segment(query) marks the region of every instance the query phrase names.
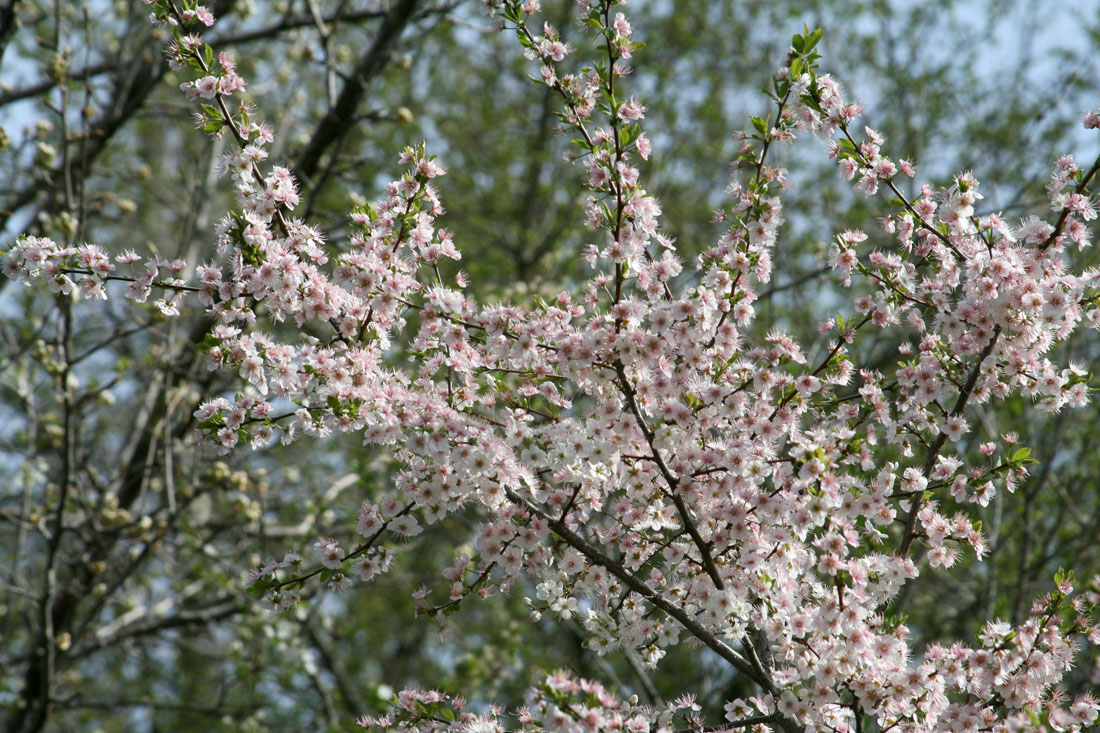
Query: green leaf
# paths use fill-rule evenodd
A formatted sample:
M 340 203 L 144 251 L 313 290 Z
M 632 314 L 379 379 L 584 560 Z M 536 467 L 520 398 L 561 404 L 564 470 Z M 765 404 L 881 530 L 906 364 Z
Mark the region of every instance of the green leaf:
M 1013 462 L 1023 462 L 1029 460 L 1031 456 L 1031 449 L 1028 447 L 1021 447 L 1014 452 L 1010 460 Z
M 817 100 L 813 95 L 813 89 L 811 92 L 800 95 L 800 100 L 807 106 L 820 113 L 823 112 L 819 102 Z
M 797 56 L 792 59 L 790 66 L 790 73 L 792 77 L 796 77 L 800 76 L 803 68 L 803 63 L 802 58 Z
M 257 580 L 247 588 L 247 592 L 253 595 L 261 596 L 274 588 L 278 585 L 278 581 L 272 577 L 268 576 Z

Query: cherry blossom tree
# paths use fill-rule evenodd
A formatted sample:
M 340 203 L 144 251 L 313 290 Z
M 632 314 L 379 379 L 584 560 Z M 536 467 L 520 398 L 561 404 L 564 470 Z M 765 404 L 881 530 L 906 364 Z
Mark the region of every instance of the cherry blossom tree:
M 337 244 L 295 213 L 301 199 L 291 170 L 266 162 L 273 131 L 236 100 L 245 86 L 232 55 L 211 50 L 199 34 L 215 20 L 207 7 L 173 0 L 150 0 L 156 22 L 173 29 L 170 64 L 194 72 L 181 91 L 199 105 L 202 129 L 233 144 L 219 167 L 237 192 L 237 205 L 217 226 L 220 261 L 201 265 L 194 283 L 180 276 L 187 263 L 126 253 L 112 260 L 100 247 L 25 236 L 7 253 L 7 275 L 96 301 L 117 293 L 171 318 L 185 298 L 196 297 L 216 324 L 202 343 L 210 370 L 237 374 L 240 387 L 197 408 L 198 441 L 214 453 L 345 432 L 393 452 L 393 491 L 359 509 L 354 545 L 324 537 L 255 568 L 247 585 L 275 613 L 298 609 L 305 587 L 355 593 L 460 509 L 474 507 L 483 521 L 471 546 L 443 570 L 440 584 L 415 590 L 418 611 L 442 624 L 468 599 L 534 587 L 529 613 L 577 620 L 597 654 L 621 653 L 648 669 L 681 642 L 723 661 L 753 688 L 753 693 L 724 701 L 725 721 L 702 720 L 690 689 L 673 702 L 647 705 L 565 672 L 535 682 L 524 709 L 467 711 L 464 700 L 432 691 L 404 689 L 384 717 L 362 717 L 364 727 L 502 731 L 512 720 L 531 730 L 1082 730 L 1096 721 L 1100 705 L 1090 694 L 1067 700 L 1057 689 L 1082 639 L 1100 641 L 1094 618 L 1100 583 L 1078 593 L 1072 571 L 1060 572 L 1019 625 L 990 618 L 976 640 L 914 645 L 899 592 L 921 573 L 946 573 L 963 552 L 983 556 L 987 542 L 969 510 L 1024 481 L 1033 460 L 1015 440 L 973 441 L 972 412 L 1020 394 L 1046 413 L 1087 404 L 1088 372 L 1050 361 L 1051 350 L 1081 326 L 1100 326 L 1095 270 L 1074 268 L 1072 256 L 1090 244 L 1088 224 L 1096 215 L 1089 188 L 1100 166 L 1060 157 L 1045 188 L 1051 219 L 979 213 L 982 186 L 971 172 L 908 197 L 900 183 L 917 175 L 912 163 L 888 154 L 883 134 L 857 121 L 863 112 L 819 66 L 819 30 L 797 35 L 768 92 L 774 107 L 745 131 L 727 206 L 716 214 L 727 231 L 691 263 L 680 260 L 638 166 L 652 153 L 643 103 L 624 88 L 639 45 L 626 16 L 609 0 L 578 1 L 577 17 L 598 43 L 597 61 L 573 70 L 574 46 L 538 16 L 538 0 L 487 3 L 534 64 L 532 78 L 559 99 L 561 127 L 575 143 L 568 161 L 584 169 L 589 280 L 549 301 L 479 304 L 466 294 L 459 244 L 435 221 L 444 214 L 435 183 L 446 171 L 421 145 L 401 154 L 407 171 L 378 202 L 351 209 L 352 235 Z M 821 319 L 816 342 L 804 345 L 778 327 L 754 339 L 755 301 L 771 278 L 788 172 L 772 163 L 775 150 L 802 132 L 818 137 L 855 193 L 888 199 L 879 226 L 897 241 L 894 250 L 869 249 L 864 231 L 836 233 L 829 263 L 852 297 L 845 313 Z M 860 361 L 859 344 L 881 330 L 901 339 L 896 366 L 872 369 Z M 299 327 L 295 341 L 268 335 L 281 322 Z M 1097 112 L 1085 116 L 1085 128 L 1100 128 Z M 44 644 L 61 645 L 45 625 Z

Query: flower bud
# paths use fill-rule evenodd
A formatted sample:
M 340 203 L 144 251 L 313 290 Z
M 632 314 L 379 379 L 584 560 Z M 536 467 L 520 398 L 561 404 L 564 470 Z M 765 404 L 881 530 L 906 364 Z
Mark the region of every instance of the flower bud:
M 47 77 L 56 84 L 61 84 L 66 76 L 69 66 L 69 60 L 60 54 L 56 54 L 48 61 L 46 71 Z

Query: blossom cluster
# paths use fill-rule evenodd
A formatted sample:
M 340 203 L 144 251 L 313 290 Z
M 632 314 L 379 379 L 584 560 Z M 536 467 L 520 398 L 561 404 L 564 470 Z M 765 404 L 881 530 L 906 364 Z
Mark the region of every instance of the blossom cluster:
M 1092 272 L 1074 273 L 1066 246 L 1085 247 L 1095 208 L 1086 188 L 1093 176 L 1068 157 L 1058 160 L 1047 191 L 1056 222 L 977 213 L 981 185 L 971 173 L 907 199 L 895 181 L 916 175 L 911 163 L 886 157 L 881 133 L 854 129 L 860 106 L 844 100 L 838 83 L 816 71 L 818 32 L 796 36 L 787 62 L 773 80 L 775 111 L 745 132 L 720 239 L 691 265 L 679 258 L 640 171 L 652 147 L 641 127 L 646 106 L 621 91 L 636 44 L 630 23 L 610 0 L 580 0 L 579 17 L 602 40 L 606 66 L 569 71 L 571 48 L 549 24 L 530 29 L 537 1 L 492 3 L 539 69 L 536 80 L 561 98 L 560 123 L 578 145 L 569 157 L 586 169 L 589 280 L 579 291 L 524 305 L 475 303 L 460 276 L 447 281 L 439 263 L 461 257 L 450 233 L 435 224 L 443 210 L 434 183 L 446 171 L 419 146 L 403 152 L 407 172 L 375 203 L 352 211 L 353 233 L 340 248 L 328 246 L 321 230 L 290 216 L 299 201 L 296 183 L 285 167 L 262 168 L 272 133 L 243 106 L 230 114 L 227 100 L 244 86 L 227 56 L 217 60 L 191 29 L 214 22 L 206 11 L 153 0 L 156 17 L 179 28 L 172 59 L 201 75 L 182 91 L 203 100 L 203 129 L 238 141 L 219 166 L 235 187 L 238 207 L 217 227 L 220 262 L 200 265 L 195 286 L 174 278 L 184 264 L 149 260 L 142 275 L 120 276 L 100 249 L 26 237 L 7 255 L 8 274 L 103 298 L 107 279 L 129 280 L 134 301 L 165 288 L 162 312 L 173 316 L 177 299 L 192 290 L 216 323 L 203 343 L 211 368 L 237 372 L 242 389 L 199 406 L 200 438 L 220 451 L 347 431 L 394 452 L 394 492 L 361 507 L 354 546 L 326 537 L 315 542 L 313 571 L 295 553 L 257 569 L 249 580 L 274 609 L 293 609 L 311 577 L 338 591 L 387 571 L 395 548 L 460 510 L 475 506 L 483 518 L 470 551 L 443 571 L 445 601 L 426 588 L 416 592 L 418 609 L 442 619 L 467 598 L 533 586 L 531 613 L 578 619 L 597 653 L 622 652 L 650 667 L 682 640 L 700 643 L 760 689 L 756 697 L 725 701 L 732 728 L 854 731 L 867 719 L 898 730 L 1020 730 L 1038 715 L 1069 730 L 1095 722 L 1099 705 L 1091 697 L 1061 704 L 1049 692 L 1072 664 L 1074 634 L 1100 634 L 1068 576 L 1015 628 L 992 621 L 975 645 L 915 647 L 895 605 L 900 589 L 927 565 L 949 568 L 964 550 L 983 556 L 986 542 L 967 509 L 1024 480 L 1031 458 L 1010 435 L 975 449 L 967 410 L 1020 393 L 1045 411 L 1083 405 L 1089 397 L 1085 371 L 1049 361 L 1051 348 L 1081 325 L 1100 325 Z M 782 329 L 756 337 L 754 303 L 771 276 L 787 172 L 769 164 L 768 152 L 805 130 L 824 137 L 843 175 L 864 196 L 890 190 L 898 209 L 882 221 L 897 246 L 869 250 L 865 232 L 838 233 L 831 261 L 843 283 L 859 282 L 850 317 L 823 322 L 820 359 Z M 535 690 L 518 720 L 531 728 L 651 730 L 694 712 L 688 697 L 661 712 L 618 701 L 597 684 L 557 675 Z M 498 717 L 473 715 L 437 693 L 405 691 L 389 715 L 363 724 L 494 731 Z M 873 327 L 898 333 L 902 362 L 888 373 L 857 365 L 848 347 Z M 264 319 L 331 335 L 282 340 L 260 329 Z M 413 366 L 392 359 L 398 342 Z
M 131 250 L 115 256 L 113 263 L 106 250 L 95 245 L 63 246 L 47 238 L 30 236 L 21 238 L 8 251 L 4 264 L 4 275 L 28 284 L 39 279 L 46 281 L 51 292 L 66 294 L 77 292 L 89 300 L 106 300 L 108 296 L 106 286 L 109 281 L 118 280 L 130 283 L 124 295 L 135 303 L 145 303 L 157 288 L 165 295 L 154 302 L 155 307 L 166 316 L 179 315 L 178 305 L 184 294 L 195 289 L 178 276 L 187 266 L 182 259 L 168 260 L 155 256 L 146 260 L 140 273 L 135 265 L 143 259 Z M 119 266 L 129 266 L 130 275 L 119 275 Z
M 698 715 L 699 707 L 692 696 L 686 695 L 658 709 L 638 704 L 636 695 L 623 701 L 597 681 L 574 677 L 568 673 L 559 671 L 549 676 L 529 692 L 527 704 L 515 712 L 515 720 L 525 731 L 612 730 L 642 733 L 672 729 L 673 724 L 699 725 Z M 358 721 L 362 727 L 389 730 L 441 731 L 450 730 L 475 731 L 482 733 L 502 733 L 507 730 L 504 711 L 493 705 L 487 713 L 479 714 L 467 711 L 466 699 L 446 695 L 436 690 L 407 689 L 396 695 L 390 712 L 383 716 L 364 716 Z

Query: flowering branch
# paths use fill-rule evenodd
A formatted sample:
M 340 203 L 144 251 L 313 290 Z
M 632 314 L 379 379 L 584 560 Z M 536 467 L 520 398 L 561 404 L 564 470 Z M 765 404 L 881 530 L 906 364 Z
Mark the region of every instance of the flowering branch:
M 212 369 L 234 370 L 242 382 L 236 394 L 208 399 L 196 411 L 200 441 L 220 451 L 347 431 L 394 454 L 393 491 L 361 507 L 352 550 L 329 536 L 314 542 L 317 565 L 306 571 L 296 551 L 254 570 L 250 588 L 276 610 L 293 610 L 314 578 L 338 593 L 387 571 L 398 548 L 466 506 L 482 520 L 465 552 L 443 571 L 449 600 L 436 602 L 428 586 L 415 590 L 416 608 L 443 620 L 467 599 L 534 584 L 533 619 L 546 611 L 582 625 L 588 646 L 600 655 L 620 650 L 645 667 L 655 665 L 682 636 L 709 648 L 753 686 L 751 698 L 725 701 L 727 730 L 756 726 L 802 731 L 1021 729 L 1035 716 L 1079 729 L 1095 721 L 1099 706 L 1089 697 L 1063 706 L 1050 691 L 1072 664 L 1073 633 L 1100 634 L 1083 600 L 1072 623 L 1055 623 L 1072 588 L 1068 580 L 1019 627 L 988 623 L 978 646 L 916 647 L 904 623 L 882 613 L 921 569 L 911 555 L 920 539 L 929 568 L 951 567 L 961 547 L 986 552 L 979 522 L 943 507 L 985 503 L 1026 475 L 1030 452 L 984 442 L 971 456 L 967 411 L 1020 393 L 1047 411 L 1088 402 L 1087 374 L 1075 367 L 1058 368 L 1047 354 L 1081 324 L 1100 326 L 1093 271 L 1073 272 L 1064 245 L 1086 246 L 1094 208 L 1086 187 L 1098 168 L 1083 173 L 1069 157 L 1057 161 L 1047 193 L 1060 218 L 1054 226 L 1033 216 L 1012 227 L 998 214 L 977 215 L 980 186 L 973 174 L 961 173 L 945 191 L 926 186 L 910 201 L 893 182 L 915 169 L 883 154 L 884 136 L 867 126 L 860 140 L 852 125 L 860 111 L 817 66 L 820 30 L 798 34 L 772 84 L 775 117 L 754 118 L 742 141 L 730 205 L 716 217 L 727 229 L 688 271 L 659 226 L 661 211 L 633 160 L 651 156 L 643 103 L 623 95 L 634 30 L 612 0 L 579 0 L 580 21 L 599 38 L 601 62 L 572 73 L 564 66 L 574 50 L 548 22 L 533 30 L 538 0 L 491 2 L 540 71 L 535 79 L 563 100 L 562 128 L 574 134 L 586 172 L 589 282 L 546 303 L 478 305 L 465 291 L 465 277 L 445 280 L 440 262 L 462 257 L 450 233 L 435 226 L 442 210 L 435 184 L 445 171 L 420 144 L 401 154 L 406 171 L 377 202 L 351 211 L 353 232 L 340 250 L 326 247 L 322 232 L 289 215 L 298 202 L 297 183 L 287 168 L 261 169 L 271 135 L 244 107 L 232 115 L 225 100 L 244 87 L 228 55 L 217 56 L 190 30 L 214 21 L 201 5 L 153 0 L 156 16 L 179 29 L 172 59 L 200 75 L 182 90 L 203 104 L 202 126 L 214 136 L 228 128 L 241 147 L 222 161 L 237 193 L 237 208 L 218 227 L 221 262 L 199 267 L 197 288 L 157 274 L 183 265 L 152 260 L 143 275 L 120 276 L 100 249 L 26 237 L 8 255 L 9 274 L 101 299 L 108 280 L 129 280 L 131 300 L 143 301 L 154 286 L 172 291 L 159 310 L 174 316 L 176 300 L 193 291 L 217 323 L 201 345 Z M 863 231 L 838 233 L 830 260 L 845 287 L 860 277 L 852 318 L 832 317 L 819 326 L 827 354 L 814 364 L 791 333 L 752 334 L 760 288 L 770 282 L 788 172 L 767 164 L 771 148 L 805 131 L 819 135 L 858 194 L 890 190 L 897 198 L 883 225 L 897 249 L 868 251 Z M 516 718 L 527 729 L 705 728 L 690 694 L 655 710 L 619 699 L 595 682 L 555 674 L 534 688 Z M 437 730 L 499 729 L 501 710 L 470 714 L 462 701 L 431 691 L 405 690 L 386 715 L 361 724 Z M 896 369 L 859 368 L 848 348 L 874 328 L 891 329 L 902 342 Z M 261 331 L 260 323 L 326 324 L 335 331 L 329 340 Z M 899 544 L 892 555 L 878 548 L 892 533 Z

